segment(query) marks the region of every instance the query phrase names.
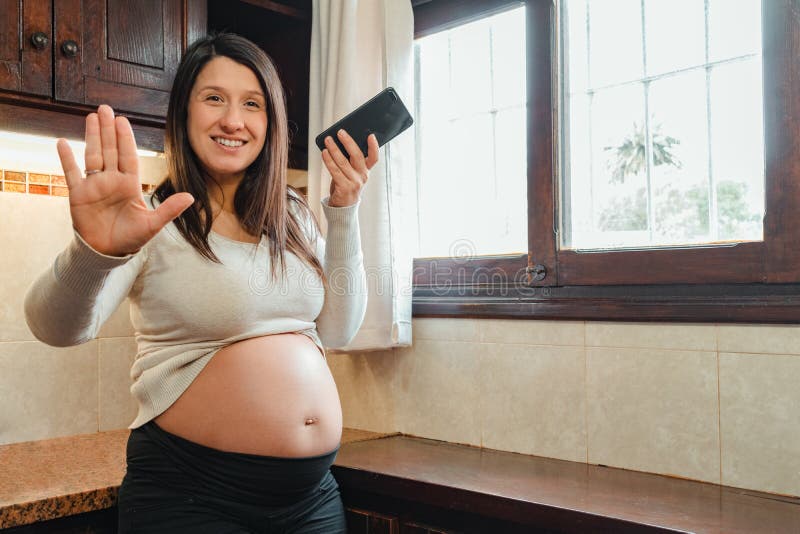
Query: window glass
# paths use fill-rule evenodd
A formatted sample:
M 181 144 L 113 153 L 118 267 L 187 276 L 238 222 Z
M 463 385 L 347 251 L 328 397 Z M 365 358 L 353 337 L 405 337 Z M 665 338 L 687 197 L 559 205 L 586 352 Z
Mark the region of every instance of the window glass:
M 764 207 L 764 156 L 760 0 L 614 0 L 566 0 L 562 1 L 561 106 L 562 110 L 560 224 L 561 248 L 589 250 L 693 245 L 762 239 Z
M 711 116 L 710 122 L 712 133 L 710 147 L 713 162 L 712 173 L 717 193 L 717 224 L 720 240 L 761 240 L 763 233 L 762 220 L 765 212 L 764 201 L 764 188 L 763 117 L 762 110 L 761 57 L 723 64 L 716 67 L 710 72 Z
M 762 38 L 761 31 L 761 2 L 757 0 L 708 0 L 708 20 L 709 36 L 708 40 L 709 56 L 709 61 L 717 61 L 751 55 L 760 55 Z
M 417 115 L 415 121 L 417 139 L 420 234 L 420 256 L 425 257 L 523 253 L 527 250 L 525 84 L 525 8 L 521 7 L 419 39 L 415 42 Z
M 587 16 L 583 30 L 587 33 L 589 78 L 593 85 L 599 87 L 621 83 L 641 78 L 643 73 L 641 15 L 641 0 L 592 0 L 588 2 Z
M 645 42 L 646 58 L 645 73 L 650 76 L 696 67 L 705 64 L 705 21 L 703 0 L 644 0 L 645 24 Z

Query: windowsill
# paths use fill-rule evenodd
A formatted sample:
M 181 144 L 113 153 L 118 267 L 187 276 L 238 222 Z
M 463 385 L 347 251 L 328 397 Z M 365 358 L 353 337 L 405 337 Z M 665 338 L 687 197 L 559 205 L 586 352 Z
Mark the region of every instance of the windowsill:
M 439 287 L 418 285 L 414 287 L 412 312 L 414 317 L 451 317 L 631 321 L 748 323 L 800 323 L 800 284 L 749 284 L 634 286 L 505 287 L 495 286 L 449 286 L 444 284 Z
M 529 532 L 538 528 L 561 532 L 665 532 L 686 531 L 702 533 L 800 532 L 800 499 L 634 471 L 498 451 L 405 436 L 393 437 L 351 444 L 340 451 L 333 470 L 348 506 L 358 505 L 358 500 L 387 503 L 376 512 L 402 517 L 407 511 L 433 508 L 432 518 L 453 514 L 454 521 L 464 521 L 464 531 L 478 531 L 482 520 L 489 518 L 520 526 L 518 532 Z

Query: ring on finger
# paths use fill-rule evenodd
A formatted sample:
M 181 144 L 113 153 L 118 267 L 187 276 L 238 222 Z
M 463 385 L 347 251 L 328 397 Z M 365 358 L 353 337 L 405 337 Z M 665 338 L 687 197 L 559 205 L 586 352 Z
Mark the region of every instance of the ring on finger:
M 85 174 L 87 177 L 93 174 L 99 173 L 102 172 L 102 169 L 95 169 L 93 170 L 87 170 L 86 169 Z

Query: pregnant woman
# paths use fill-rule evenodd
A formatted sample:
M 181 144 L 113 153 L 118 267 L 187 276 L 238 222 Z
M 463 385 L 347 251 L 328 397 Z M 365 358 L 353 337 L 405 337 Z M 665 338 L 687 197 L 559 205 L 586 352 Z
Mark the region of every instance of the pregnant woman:
M 138 409 L 127 446 L 127 470 L 118 494 L 119 533 L 345 532 L 344 512 L 337 485 L 330 472 L 341 439 L 342 419 L 338 393 L 325 359 L 325 348 L 346 345 L 362 323 L 366 304 L 366 288 L 357 217 L 361 191 L 378 159 L 378 141 L 370 135 L 366 159 L 346 131 L 337 134 L 351 156 L 346 159 L 329 136 L 321 156 L 332 178 L 330 196 L 321 201 L 330 228 L 325 241 L 305 199 L 287 185 L 288 131 L 284 93 L 273 63 L 257 45 L 235 34 L 217 34 L 192 43 L 181 61 L 170 96 L 164 141 L 169 174 L 149 198 L 141 194 L 135 141 L 129 123 L 105 105 L 86 117 L 85 177 L 64 139 L 56 144 L 68 185 L 74 239 L 29 289 L 25 301 L 26 318 L 35 337 L 50 345 L 69 346 L 92 340 L 111 313 L 128 296 L 139 351 L 130 373 Z

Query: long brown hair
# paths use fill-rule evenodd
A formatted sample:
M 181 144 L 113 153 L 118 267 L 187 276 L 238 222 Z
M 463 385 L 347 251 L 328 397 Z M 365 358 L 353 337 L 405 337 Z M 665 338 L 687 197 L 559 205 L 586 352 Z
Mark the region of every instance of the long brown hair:
M 221 263 L 209 246 L 208 237 L 212 224 L 212 213 L 207 184 L 214 181 L 205 170 L 190 145 L 186 127 L 190 94 L 199 72 L 214 57 L 225 56 L 249 68 L 256 76 L 266 97 L 268 124 L 265 144 L 260 154 L 247 169 L 234 197 L 234 208 L 243 227 L 252 235 L 268 236 L 272 266 L 279 265 L 284 273 L 286 268 L 284 251 L 288 250 L 310 266 L 324 279 L 322 266 L 305 228 L 319 232 L 318 224 L 304 197 L 287 184 L 287 174 L 289 138 L 285 95 L 275 66 L 266 53 L 246 38 L 230 33 L 216 33 L 197 40 L 188 48 L 179 65 L 171 91 L 166 120 L 165 151 L 168 164 L 168 176 L 156 189 L 153 196 L 161 202 L 175 192 L 190 192 L 196 201 L 174 221 L 182 236 L 203 256 L 214 262 Z M 278 269 L 272 268 L 273 279 Z

